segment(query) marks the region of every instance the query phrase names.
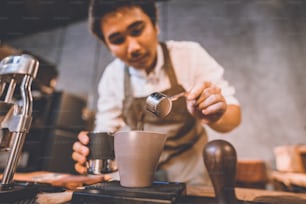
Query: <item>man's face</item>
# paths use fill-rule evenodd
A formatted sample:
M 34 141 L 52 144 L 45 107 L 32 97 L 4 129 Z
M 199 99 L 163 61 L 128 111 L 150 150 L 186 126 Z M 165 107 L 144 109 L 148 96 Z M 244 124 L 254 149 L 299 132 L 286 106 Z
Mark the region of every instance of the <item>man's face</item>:
M 104 36 L 106 45 L 110 50 L 113 55 L 117 57 L 123 61 L 127 64 L 137 69 L 141 69 L 147 71 L 147 72 L 151 71 L 155 64 L 156 60 L 157 53 L 158 33 L 158 28 L 154 25 L 152 23 L 149 17 L 138 7 L 122 7 L 116 11 L 105 15 L 101 21 L 101 30 Z

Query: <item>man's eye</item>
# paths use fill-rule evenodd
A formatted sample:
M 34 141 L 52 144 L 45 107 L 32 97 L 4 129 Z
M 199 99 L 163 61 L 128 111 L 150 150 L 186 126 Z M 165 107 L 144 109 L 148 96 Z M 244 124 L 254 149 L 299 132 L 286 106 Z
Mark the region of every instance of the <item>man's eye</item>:
M 139 36 L 142 32 L 142 30 L 136 29 L 133 30 L 129 33 L 133 36 Z
M 123 37 L 117 37 L 110 39 L 110 41 L 112 44 L 116 44 L 117 45 L 122 44 L 125 40 L 125 38 Z
M 140 36 L 142 33 L 144 29 L 144 25 L 140 25 L 136 27 L 131 30 L 130 33 L 131 36 Z

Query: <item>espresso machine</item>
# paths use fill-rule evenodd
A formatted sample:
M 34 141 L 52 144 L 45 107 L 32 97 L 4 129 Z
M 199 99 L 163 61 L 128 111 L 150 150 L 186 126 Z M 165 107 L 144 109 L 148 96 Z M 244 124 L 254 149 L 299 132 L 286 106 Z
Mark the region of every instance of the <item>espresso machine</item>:
M 39 62 L 30 55 L 22 54 L 24 55 L 19 55 L 9 56 L 3 59 L 0 64 L 0 129 L 1 133 L 0 138 L 0 154 L 5 151 L 9 152 L 7 162 L 1 179 L 0 190 L 0 201 L 6 203 L 30 203 L 32 198 L 33 200 L 36 195 L 36 190 L 34 186 L 24 184 L 20 185 L 13 181 L 14 174 L 16 170 L 18 161 L 19 160 L 26 136 L 30 128 L 32 119 L 32 100 L 31 85 L 38 72 Z

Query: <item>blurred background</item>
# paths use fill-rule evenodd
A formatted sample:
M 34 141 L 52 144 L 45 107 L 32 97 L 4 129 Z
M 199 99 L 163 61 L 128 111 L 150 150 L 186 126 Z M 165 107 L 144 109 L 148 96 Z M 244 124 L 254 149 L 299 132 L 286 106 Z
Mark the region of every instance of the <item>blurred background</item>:
M 221 134 L 209 130 L 209 139 L 223 138 L 231 142 L 236 148 L 239 159 L 258 159 L 266 161 L 272 169 L 275 165 L 275 159 L 274 148 L 278 146 L 306 144 L 306 138 L 306 1 L 300 0 L 255 0 L 251 1 L 239 0 L 172 0 L 158 2 L 159 12 L 160 40 L 179 40 L 198 41 L 225 69 L 225 77 L 236 89 L 236 96 L 240 101 L 242 109 L 242 124 L 231 133 Z M 27 0 L 22 1 L 14 0 L 0 2 L 0 37 L 2 49 L 2 57 L 8 53 L 23 52 L 30 53 L 39 58 L 44 66 L 40 68 L 38 80 L 38 94 L 36 102 L 44 105 L 37 105 L 37 118 L 42 117 L 41 113 L 45 113 L 45 122 L 38 123 L 32 135 L 40 135 L 38 139 L 31 140 L 28 145 L 35 145 L 40 144 L 42 132 L 48 130 L 48 138 L 47 144 L 63 144 L 62 138 L 70 138 L 68 142 L 64 143 L 63 147 L 69 146 L 76 137 L 76 132 L 87 126 L 91 116 L 95 113 L 97 94 L 97 84 L 106 66 L 112 59 L 106 48 L 94 37 L 89 33 L 87 21 L 87 9 L 88 1 L 76 0 Z M 51 164 L 60 148 L 55 146 L 37 160 L 46 160 L 44 166 L 52 170 L 66 170 Z M 48 97 L 52 97 L 51 107 L 46 111 Z M 65 121 L 71 121 L 71 125 L 67 125 Z M 88 115 L 84 114 L 83 108 Z

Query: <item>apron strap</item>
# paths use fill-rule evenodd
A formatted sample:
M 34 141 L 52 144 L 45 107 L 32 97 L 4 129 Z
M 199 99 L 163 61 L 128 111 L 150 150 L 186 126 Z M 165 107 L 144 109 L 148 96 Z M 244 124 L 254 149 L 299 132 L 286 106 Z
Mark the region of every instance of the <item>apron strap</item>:
M 168 49 L 165 43 L 164 42 L 160 42 L 161 47 L 162 47 L 164 58 L 164 63 L 163 68 L 166 71 L 170 81 L 172 87 L 178 84 L 175 72 L 174 71 L 174 70 L 171 58 L 170 57 Z

